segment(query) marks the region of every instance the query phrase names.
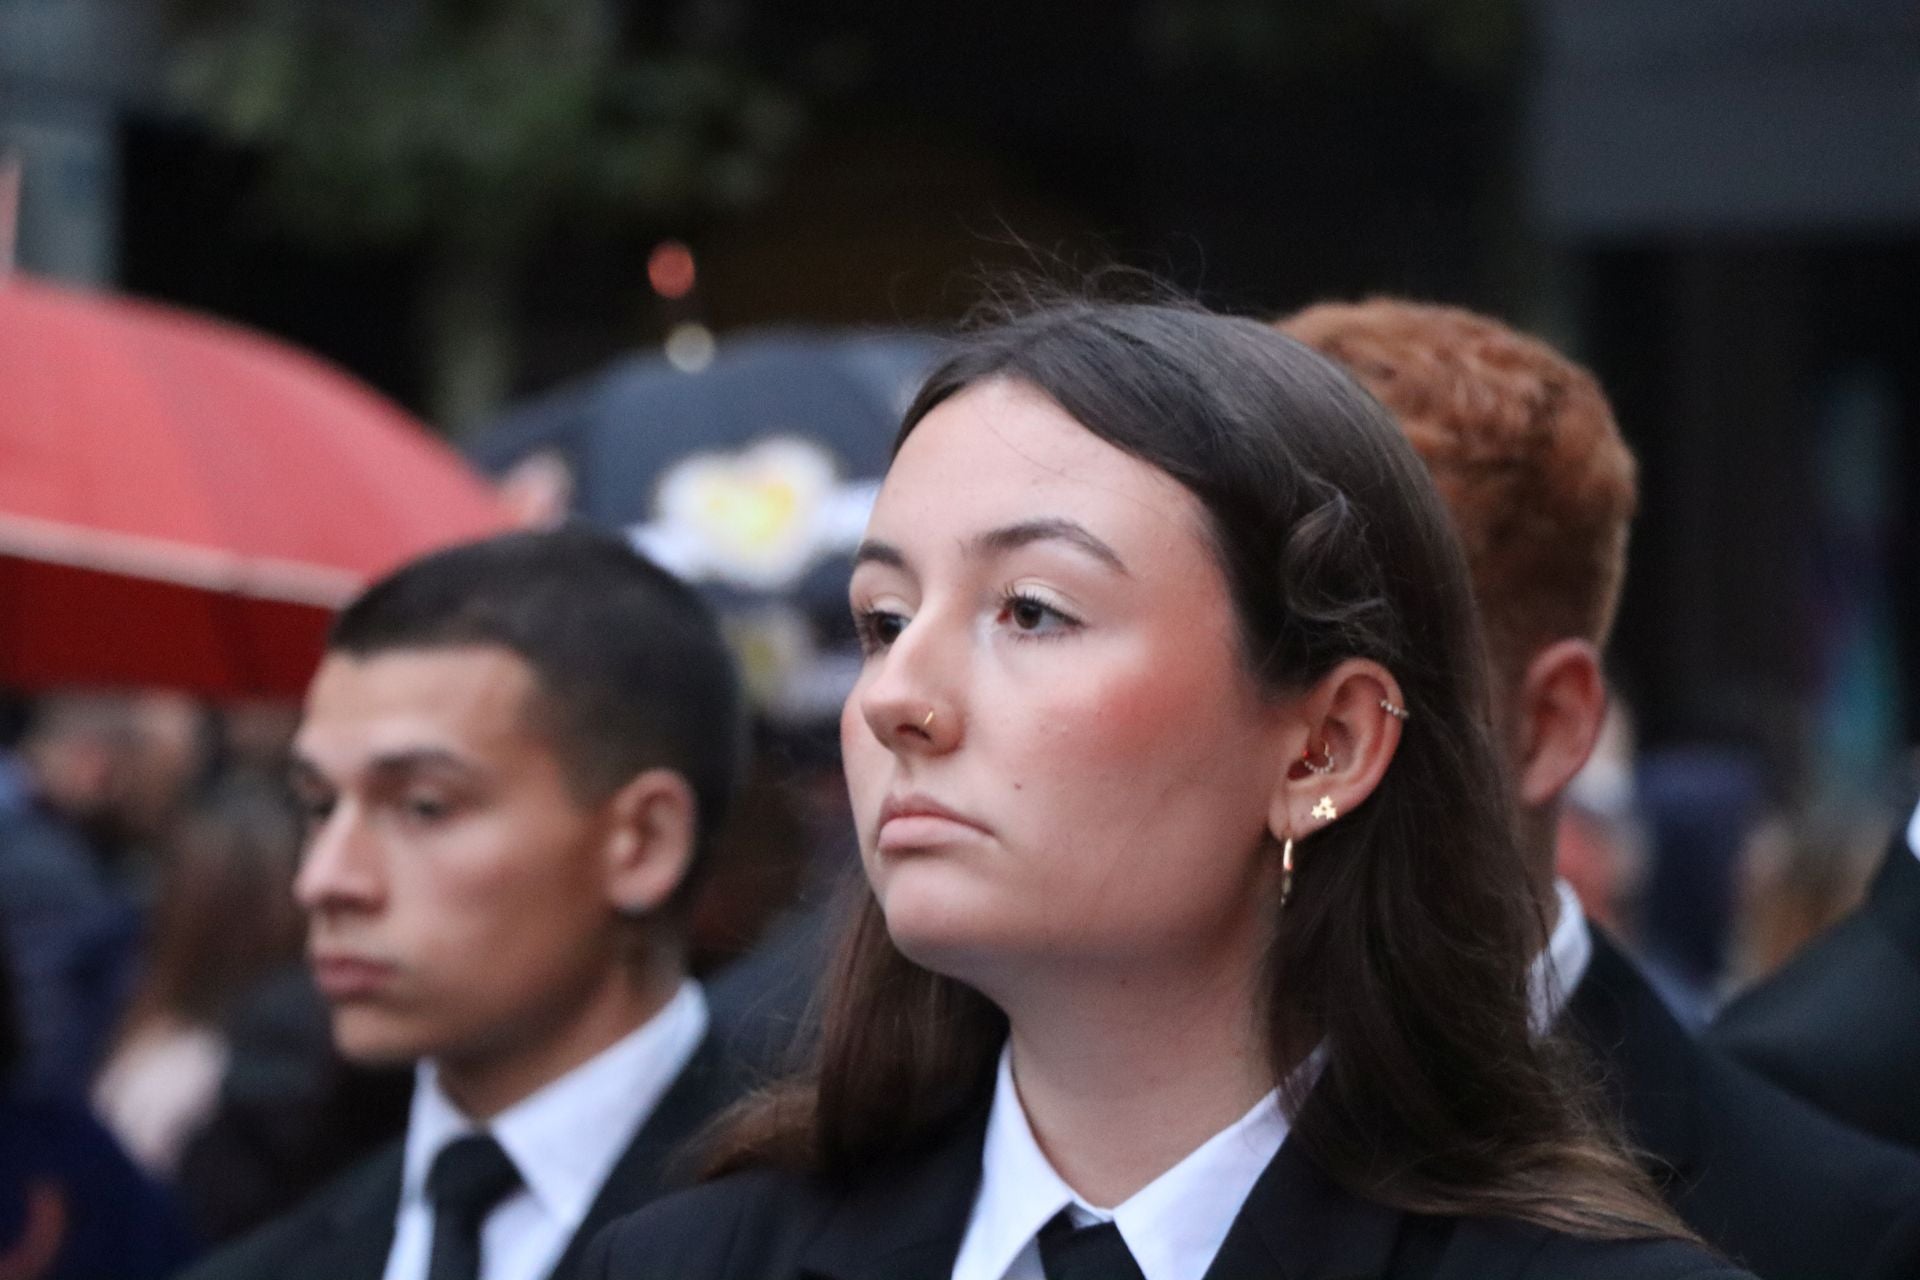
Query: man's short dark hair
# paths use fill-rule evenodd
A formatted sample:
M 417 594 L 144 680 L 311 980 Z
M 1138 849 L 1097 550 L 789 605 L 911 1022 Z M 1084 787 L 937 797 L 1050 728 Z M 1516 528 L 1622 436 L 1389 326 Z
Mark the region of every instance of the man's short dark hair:
M 731 802 L 745 752 L 747 721 L 740 680 L 713 613 L 696 592 L 616 537 L 579 526 L 546 531 L 510 533 L 450 548 L 415 560 L 370 587 L 337 617 L 329 638 L 329 652 L 361 659 L 399 650 L 495 645 L 513 652 L 532 668 L 538 689 L 529 713 L 550 738 L 570 785 L 584 800 L 602 800 L 643 770 L 665 767 L 683 774 L 696 797 L 698 848 L 705 850 Z

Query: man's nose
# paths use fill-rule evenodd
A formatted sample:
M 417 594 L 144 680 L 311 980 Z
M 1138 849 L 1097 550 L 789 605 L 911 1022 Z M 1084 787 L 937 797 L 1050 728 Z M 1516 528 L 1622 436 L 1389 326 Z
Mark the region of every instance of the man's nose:
M 295 900 L 308 914 L 348 908 L 364 909 L 377 905 L 384 894 L 384 879 L 376 841 L 359 806 L 342 800 L 313 828 L 304 851 L 301 866 L 294 883 Z

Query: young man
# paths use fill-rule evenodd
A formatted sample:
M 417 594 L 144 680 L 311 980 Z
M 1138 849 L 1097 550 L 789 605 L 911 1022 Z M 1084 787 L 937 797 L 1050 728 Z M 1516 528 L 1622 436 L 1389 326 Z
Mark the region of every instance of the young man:
M 1705 1239 L 1764 1278 L 1920 1275 L 1920 1160 L 1840 1126 L 1690 1038 L 1633 964 L 1602 931 L 1589 926 L 1571 890 L 1555 880 L 1555 840 L 1562 794 L 1595 747 L 1608 701 L 1600 654 L 1612 621 L 1624 572 L 1627 529 L 1636 501 L 1635 466 L 1596 382 L 1545 345 L 1468 311 L 1391 300 L 1315 306 L 1280 322 L 1281 329 L 1346 365 L 1394 413 L 1427 463 L 1462 539 L 1487 635 L 1496 731 L 1506 746 L 1537 891 L 1552 933 L 1540 971 L 1541 1020 L 1569 1031 L 1591 1051 L 1626 1130 L 1678 1213 Z
M 742 753 L 745 718 L 736 674 L 712 616 L 692 591 L 615 539 L 568 530 L 508 535 L 420 559 L 372 588 L 338 618 L 294 745 L 293 782 L 310 828 L 295 893 L 310 922 L 309 957 L 342 1053 L 357 1062 L 419 1061 L 405 1140 L 203 1266 L 197 1280 L 525 1280 L 568 1275 L 597 1226 L 673 1185 L 675 1149 L 733 1094 L 733 1076 L 709 1041 L 706 1001 L 686 972 L 684 903 L 702 850 L 727 807 Z

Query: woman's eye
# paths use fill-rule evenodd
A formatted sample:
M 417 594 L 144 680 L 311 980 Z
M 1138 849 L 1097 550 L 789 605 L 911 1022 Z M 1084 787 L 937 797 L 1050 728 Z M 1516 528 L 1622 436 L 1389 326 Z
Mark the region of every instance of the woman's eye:
M 1055 606 L 1033 596 L 1016 592 L 1008 595 L 1003 602 L 1001 613 L 1003 619 L 1020 632 L 1035 635 L 1055 634 L 1080 626 L 1079 621 Z
M 855 611 L 855 625 L 862 651 L 871 654 L 889 646 L 896 640 L 907 624 L 908 619 L 902 614 L 880 609 L 860 609 Z

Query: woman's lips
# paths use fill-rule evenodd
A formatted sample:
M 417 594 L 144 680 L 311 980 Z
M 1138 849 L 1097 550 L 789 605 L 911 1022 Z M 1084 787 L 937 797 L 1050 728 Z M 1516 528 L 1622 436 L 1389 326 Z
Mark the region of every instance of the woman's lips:
M 929 798 L 918 796 L 891 797 L 882 805 L 876 843 L 881 852 L 892 852 L 930 848 L 977 840 L 988 834 L 983 825 Z

